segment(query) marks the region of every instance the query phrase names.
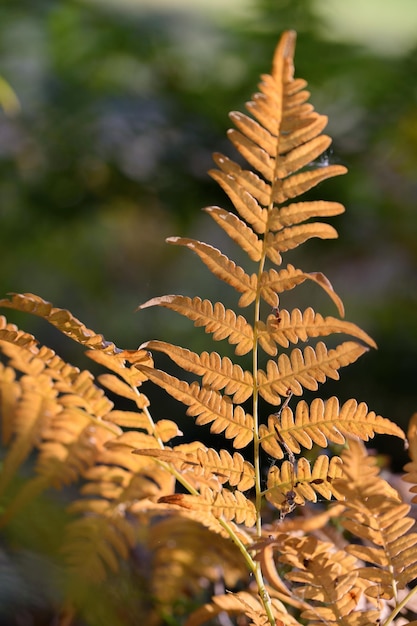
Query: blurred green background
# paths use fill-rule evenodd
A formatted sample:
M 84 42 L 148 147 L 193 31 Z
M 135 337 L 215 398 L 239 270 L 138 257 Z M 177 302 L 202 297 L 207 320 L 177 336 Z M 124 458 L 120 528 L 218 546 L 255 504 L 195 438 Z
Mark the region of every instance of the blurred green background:
M 241 110 L 255 89 L 261 72 L 269 72 L 273 50 L 283 29 L 297 29 L 296 75 L 308 80 L 315 108 L 330 117 L 328 131 L 335 140 L 328 160 L 349 166 L 349 175 L 322 184 L 310 197 L 343 201 L 348 211 L 330 222 L 339 229 L 340 239 L 329 242 L 308 242 L 285 259 L 309 271 L 324 271 L 345 302 L 347 319 L 362 326 L 380 346 L 341 373 L 341 383 L 327 383 L 320 394 L 365 400 L 372 409 L 405 427 L 417 403 L 417 4 L 412 0 L 349 0 L 131 0 L 2 0 L 0 7 L 0 78 L 0 174 L 0 243 L 1 249 L 0 298 L 10 292 L 31 291 L 66 309 L 120 347 L 133 348 L 151 338 L 163 339 L 197 350 L 222 348 L 173 312 L 151 309 L 135 313 L 137 305 L 152 297 L 168 293 L 198 295 L 235 306 L 234 295 L 186 251 L 165 245 L 164 238 L 173 235 L 196 237 L 217 246 L 237 261 L 238 252 L 199 209 L 212 204 L 230 207 L 225 196 L 205 172 L 212 166 L 211 153 L 216 150 L 234 156 L 226 137 L 229 110 Z M 16 321 L 75 364 L 90 367 L 78 345 L 65 340 L 43 321 L 5 311 L 10 321 Z M 336 314 L 317 288 L 307 286 L 290 293 L 282 306 L 312 306 L 324 314 Z M 155 417 L 170 417 L 171 406 L 160 393 L 150 391 Z M 400 445 L 378 438 L 377 446 L 391 454 L 397 470 L 404 459 Z M 10 581 L 8 593 L 24 583 Z
M 162 310 L 133 311 L 140 302 L 163 293 L 180 293 L 227 300 L 227 291 L 197 260 L 163 242 L 168 235 L 196 236 L 219 246 L 227 253 L 236 254 L 199 208 L 212 204 L 228 206 L 227 199 L 207 175 L 213 150 L 234 154 L 225 136 L 229 110 L 241 110 L 255 89 L 261 72 L 269 71 L 273 49 L 283 29 L 297 29 L 296 75 L 308 79 L 315 109 L 330 116 L 328 131 L 335 139 L 328 159 L 349 166 L 349 175 L 323 184 L 312 196 L 339 200 L 347 206 L 347 213 L 333 220 L 341 235 L 336 242 L 310 242 L 286 258 L 306 269 L 324 271 L 346 303 L 347 319 L 357 322 L 375 338 L 380 348 L 343 372 L 341 383 L 324 391 L 367 401 L 372 408 L 404 426 L 416 407 L 417 337 L 417 211 L 417 7 L 414 1 L 372 2 L 325 0 L 237 0 L 233 2 L 169 0 L 37 0 L 3 0 L 0 9 L 0 75 L 16 93 L 20 107 L 0 83 L 0 97 L 5 108 L 0 114 L 0 236 L 2 259 L 0 293 L 31 291 L 71 311 L 85 323 L 123 347 L 133 348 L 154 336 L 200 349 L 203 340 L 190 323 Z M 60 348 L 58 335 L 40 320 L 10 316 L 74 362 L 81 358 L 78 346 L 66 343 Z M 320 295 L 313 287 L 288 305 L 321 305 Z

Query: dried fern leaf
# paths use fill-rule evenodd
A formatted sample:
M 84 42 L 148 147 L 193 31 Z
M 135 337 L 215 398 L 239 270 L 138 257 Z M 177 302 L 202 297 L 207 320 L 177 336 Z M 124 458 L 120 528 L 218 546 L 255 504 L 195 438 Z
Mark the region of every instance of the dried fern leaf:
M 318 398 L 313 400 L 310 406 L 303 400 L 298 402 L 294 416 L 293 412 L 288 406 L 283 409 L 280 415 L 271 415 L 268 419 L 268 426 L 260 425 L 260 435 L 261 445 L 267 453 L 275 458 L 281 459 L 288 450 L 298 455 L 303 447 L 309 449 L 315 444 L 323 448 L 327 447 L 328 443 L 344 444 L 347 436 L 356 436 L 366 442 L 377 433 L 393 435 L 404 439 L 405 435 L 397 425 L 387 419 L 368 411 L 367 405 L 363 402 L 359 404 L 353 399 L 347 401 L 340 407 L 338 397 L 332 397 L 325 401 Z
M 341 203 L 326 201 L 304 201 L 306 202 L 293 203 L 279 208 L 274 206 L 269 213 L 268 218 L 268 231 L 273 232 L 279 231 L 286 227 L 301 223 L 313 217 L 331 217 L 342 213 L 346 210 Z
M 4 316 L 0 316 L 0 344 L 4 341 L 18 345 L 25 348 L 29 350 L 33 347 L 37 346 L 38 343 L 34 336 L 18 329 L 16 325 L 8 323 Z
M 215 517 L 224 519 L 230 521 L 234 520 L 238 523 L 250 527 L 254 526 L 256 519 L 256 510 L 254 504 L 238 490 L 232 492 L 223 487 L 221 491 L 213 491 L 208 488 L 202 488 L 200 496 L 184 494 L 174 494 L 162 497 L 158 501 L 166 504 L 178 506 L 187 509 L 203 511 L 207 511 Z
M 289 264 L 288 267 L 277 272 L 274 268 L 262 273 L 260 278 L 261 296 L 265 301 L 273 307 L 278 307 L 279 301 L 277 294 L 287 291 L 293 288 L 307 280 L 311 280 L 320 286 L 330 297 L 336 306 L 341 317 L 344 317 L 344 309 L 342 301 L 334 291 L 330 282 L 321 272 L 316 272 L 306 273 Z
M 277 234 L 268 233 L 266 239 L 266 254 L 275 264 L 281 264 L 281 253 L 295 248 L 306 241 L 314 237 L 322 239 L 333 239 L 338 237 L 337 231 L 331 226 L 327 224 L 319 222 L 315 222 L 298 226 L 293 226 L 280 230 Z
M 247 306 L 253 302 L 256 296 L 256 286 L 257 278 L 255 274 L 249 276 L 241 267 L 236 264 L 214 247 L 204 243 L 186 238 L 174 237 L 169 237 L 166 242 L 185 246 L 195 252 L 213 274 L 243 294 L 239 301 L 239 306 Z
M 260 260 L 262 255 L 262 242 L 253 230 L 248 225 L 233 214 L 218 207 L 208 207 L 204 209 L 214 220 L 231 238 L 237 245 L 247 253 L 252 260 L 256 262 Z
M 44 430 L 61 408 L 56 399 L 57 394 L 49 377 L 45 375 L 41 375 L 34 378 L 25 375 L 20 381 L 21 393 L 16 410 L 14 429 L 15 435 L 5 457 L 2 462 L 2 469 L 0 475 L 0 494 L 4 492 L 22 464 L 27 458 L 34 448 L 38 444 Z
M 103 350 L 108 353 L 117 353 L 119 349 L 112 343 L 107 341 L 100 335 L 89 329 L 76 318 L 68 310 L 53 307 L 52 304 L 35 295 L 28 293 L 23 294 L 10 294 L 11 300 L 5 299 L 0 300 L 0 306 L 10 308 L 16 310 L 33 314 L 43 318 L 57 328 L 64 334 L 74 340 L 95 350 Z
M 216 352 L 209 353 L 204 352 L 200 355 L 189 350 L 165 342 L 157 341 L 151 341 L 142 345 L 150 350 L 156 350 L 167 354 L 174 362 L 187 371 L 195 373 L 203 377 L 202 384 L 218 391 L 224 389 L 225 393 L 233 397 L 233 402 L 239 404 L 248 399 L 253 394 L 253 379 L 252 374 L 248 371 L 244 371 L 239 365 L 235 364 L 227 357 L 222 357 Z
M 417 577 L 417 533 L 407 533 L 416 521 L 407 516 L 411 506 L 402 502 L 398 492 L 379 476 L 375 459 L 369 458 L 360 442 L 353 440 L 349 444 L 349 450 L 343 453 L 344 465 L 343 469 L 344 479 L 338 482 L 338 490 L 346 499 L 345 511 L 341 517 L 341 522 L 344 528 L 364 541 L 365 545 L 358 546 L 353 543 L 347 547 L 347 552 L 373 565 L 368 567 L 361 567 L 357 570 L 362 578 L 374 584 L 366 590 L 367 596 L 398 600 L 397 590 L 404 588 Z
M 402 478 L 402 480 L 413 485 L 409 490 L 413 494 L 417 492 L 417 413 L 414 413 L 410 420 L 408 428 L 407 439 L 409 444 L 408 451 L 411 461 L 404 466 L 404 470 L 405 474 Z M 413 503 L 417 502 L 417 495 L 414 495 L 411 501 Z
M 210 430 L 214 433 L 224 433 L 225 437 L 233 440 L 234 448 L 244 448 L 253 438 L 253 417 L 245 413 L 241 406 L 233 407 L 232 401 L 227 396 L 223 396 L 217 391 L 207 388 L 202 388 L 196 383 L 189 384 L 160 370 L 143 367 L 144 371 L 151 381 L 163 388 L 173 397 L 188 406 L 187 414 L 197 417 L 196 421 L 197 425 L 211 424 Z
M 108 354 L 104 352 L 95 350 L 87 350 L 86 355 L 92 360 L 117 374 L 131 387 L 138 387 L 146 379 L 141 371 L 137 369 L 135 365 L 139 362 L 152 368 L 153 364 L 151 356 L 144 350 L 139 349 L 134 351 L 122 350 L 114 354 Z M 142 398 L 142 402 L 146 403 L 147 399 L 141 394 Z
M 77 575 L 96 583 L 102 582 L 107 576 L 108 569 L 116 573 L 119 567 L 119 558 L 127 560 L 130 549 L 134 546 L 136 540 L 135 533 L 131 524 L 120 515 L 107 516 L 90 515 L 76 520 L 69 525 L 65 544 L 63 550 L 66 555 L 69 566 Z
M 275 315 L 272 314 L 267 317 L 266 325 L 262 325 L 259 330 L 259 339 L 260 343 L 264 342 L 268 345 L 272 342 L 287 348 L 290 342 L 295 343 L 299 341 L 307 341 L 309 337 L 327 336 L 334 333 L 343 333 L 354 337 L 363 341 L 371 347 L 376 348 L 374 340 L 364 331 L 355 324 L 329 316 L 324 318 L 320 313 L 316 313 L 310 306 L 304 312 L 297 308 L 290 311 L 281 308 Z
M 213 305 L 209 300 L 203 300 L 198 297 L 192 299 L 185 296 L 169 295 L 151 299 L 137 308 L 141 309 L 156 305 L 171 309 L 194 321 L 194 326 L 204 326 L 207 333 L 213 333 L 213 338 L 217 341 L 223 339 L 227 339 L 229 343 L 236 346 L 235 351 L 237 355 L 243 355 L 247 353 L 252 349 L 254 339 L 252 327 L 243 316 L 237 314 L 230 309 L 226 309 L 222 303 L 217 302 Z
M 324 498 L 329 499 L 333 496 L 333 490 L 332 483 L 336 478 L 340 478 L 342 474 L 340 458 L 335 456 L 330 459 L 327 455 L 321 455 L 316 459 L 312 469 L 308 460 L 302 456 L 297 462 L 296 468 L 291 461 L 284 461 L 280 468 L 274 465 L 269 469 L 265 494 L 268 501 L 277 508 L 282 508 L 291 505 L 304 505 L 306 500 L 317 502 L 317 493 Z
M 16 411 L 16 407 L 21 394 L 21 387 L 19 383 L 16 379 L 15 371 L 11 368 L 7 367 L 0 363 L 0 403 L 1 425 L 1 440 L 4 446 L 8 446 L 15 430 Z
M 280 355 L 277 362 L 271 360 L 267 362 L 266 374 L 262 369 L 258 373 L 258 386 L 260 395 L 271 404 L 281 404 L 281 397 L 286 397 L 290 393 L 297 395 L 302 395 L 303 389 L 316 390 L 319 383 L 324 383 L 326 378 L 339 379 L 338 369 L 353 362 L 366 352 L 367 348 L 355 342 L 348 341 L 341 344 L 334 349 L 327 350 L 326 345 L 322 342 L 318 342 L 315 349 L 308 345 L 303 351 L 294 348 L 288 357 L 285 353 Z
M 222 573 L 227 588 L 234 588 L 238 583 L 246 582 L 248 574 L 240 553 L 235 545 L 219 535 L 214 533 L 199 523 L 183 516 L 169 516 L 159 520 L 153 518 L 150 525 L 146 545 L 152 555 L 152 566 L 150 574 L 152 592 L 158 600 L 158 605 L 166 605 L 167 613 L 179 597 L 191 594 L 198 596 L 201 592 L 201 579 L 215 583 L 218 581 L 218 564 L 222 562 Z
M 281 204 L 293 198 L 300 196 L 316 186 L 321 182 L 329 178 L 347 173 L 347 168 L 340 165 L 330 165 L 317 169 L 303 172 L 291 175 L 283 181 L 281 185 L 275 187 L 273 198 L 274 202 Z
M 138 449 L 133 451 L 135 454 L 146 455 L 171 463 L 181 471 L 183 471 L 190 467 L 198 469 L 198 474 L 206 477 L 215 476 L 218 481 L 222 484 L 227 482 L 241 491 L 245 491 L 251 488 L 254 484 L 254 469 L 251 463 L 245 461 L 243 456 L 239 452 L 234 452 L 232 456 L 227 450 L 222 449 L 218 451 L 212 448 L 202 447 L 197 448 L 194 452 L 183 453 L 177 448 L 171 449 L 157 450 L 153 449 L 149 450 Z

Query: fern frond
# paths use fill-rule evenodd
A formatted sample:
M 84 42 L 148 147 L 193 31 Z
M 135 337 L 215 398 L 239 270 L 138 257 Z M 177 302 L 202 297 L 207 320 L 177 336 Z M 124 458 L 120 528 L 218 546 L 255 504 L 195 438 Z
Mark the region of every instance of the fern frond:
M 38 343 L 34 336 L 19 329 L 18 329 L 16 325 L 7 322 L 6 318 L 4 316 L 0 316 L 0 342 L 3 341 L 7 342 L 24 347 L 29 350 L 30 348 L 38 345 Z
M 269 213 L 268 220 L 268 231 L 275 232 L 289 226 L 295 225 L 314 217 L 331 217 L 343 213 L 345 209 L 343 205 L 337 202 L 323 201 L 304 201 L 306 202 L 293 203 L 279 208 L 273 207 Z
M 85 354 L 92 360 L 112 371 L 122 378 L 131 388 L 140 386 L 142 382 L 147 379 L 143 374 L 136 366 L 139 362 L 152 368 L 153 362 L 149 353 L 144 350 L 139 349 L 137 350 L 120 350 L 112 355 L 102 351 L 92 350 L 87 350 Z M 146 402 L 145 397 L 141 393 L 142 399 L 137 398 L 136 403 Z M 143 405 L 138 408 L 143 408 Z
M 253 393 L 253 378 L 251 373 L 242 369 L 239 365 L 235 364 L 227 357 L 222 357 L 216 352 L 209 353 L 204 352 L 199 355 L 187 349 L 160 341 L 150 341 L 142 345 L 148 349 L 160 351 L 166 354 L 178 365 L 186 370 L 202 376 L 202 384 L 218 391 L 224 389 L 225 393 L 233 397 L 233 403 L 241 403 L 248 399 Z
M 214 476 L 219 483 L 223 484 L 227 482 L 241 491 L 245 491 L 253 487 L 254 483 L 254 468 L 240 453 L 236 452 L 232 455 L 226 450 L 222 449 L 218 451 L 212 448 L 207 448 L 202 445 L 194 451 L 190 452 L 183 452 L 183 447 L 181 446 L 170 449 L 155 449 L 147 450 L 139 449 L 132 451 L 136 454 L 150 456 L 170 463 L 182 472 L 196 469 L 197 477 L 203 476 L 208 479 Z
M 266 374 L 262 369 L 258 373 L 258 386 L 260 395 L 271 404 L 281 404 L 281 397 L 286 397 L 290 393 L 297 395 L 302 395 L 303 389 L 316 390 L 319 382 L 323 383 L 327 377 L 338 380 L 339 375 L 337 370 L 355 361 L 366 352 L 367 348 L 357 343 L 348 341 L 341 344 L 334 349 L 328 350 L 323 342 L 318 342 L 315 349 L 308 345 L 303 351 L 294 348 L 288 357 L 285 353 L 280 355 L 277 362 L 271 360 L 267 362 Z
M 36 295 L 28 293 L 23 294 L 10 294 L 11 300 L 5 299 L 0 300 L 0 306 L 16 310 L 33 314 L 43 318 L 57 328 L 64 334 L 74 340 L 93 349 L 103 350 L 109 353 L 116 353 L 118 350 L 114 344 L 105 340 L 102 335 L 97 334 L 88 328 L 67 310 L 54 307 L 48 302 Z
M 316 459 L 312 469 L 308 460 L 302 457 L 297 461 L 296 467 L 291 461 L 284 461 L 280 468 L 274 465 L 269 469 L 265 494 L 268 501 L 279 509 L 285 507 L 296 505 L 304 505 L 306 500 L 317 502 L 317 493 L 329 500 L 334 493 L 332 483 L 336 478 L 340 478 L 342 474 L 340 458 L 335 456 L 330 459 L 327 455 L 321 455 Z
M 360 442 L 352 440 L 349 444 L 349 450 L 344 452 L 343 480 L 338 482 L 338 490 L 346 499 L 346 508 L 340 519 L 344 528 L 364 541 L 365 545 L 350 544 L 346 549 L 349 553 L 371 564 L 367 567 L 358 567 L 358 574 L 372 585 L 366 591 L 367 596 L 398 600 L 398 589 L 403 589 L 417 578 L 417 533 L 408 532 L 416 521 L 407 516 L 411 506 L 402 502 L 398 492 L 379 476 L 376 461 L 368 456 L 364 447 Z
M 411 459 L 411 461 L 404 466 L 405 475 L 402 476 L 402 480 L 413 485 L 409 490 L 413 495 L 417 492 L 417 413 L 414 413 L 409 422 L 407 437 L 408 445 L 408 453 Z M 417 502 L 417 495 L 414 495 L 411 502 L 413 503 Z
M 209 170 L 210 175 L 221 187 L 229 197 L 240 216 L 249 224 L 253 226 L 254 230 L 259 234 L 263 234 L 266 230 L 268 217 L 268 210 L 262 206 L 268 206 L 270 199 L 270 187 L 261 178 L 251 171 L 245 170 L 225 156 L 220 154 L 212 155 L 217 165 L 224 171 L 214 170 Z
M 309 449 L 315 444 L 323 448 L 327 447 L 328 443 L 344 444 L 347 436 L 355 435 L 366 442 L 377 433 L 393 435 L 405 439 L 404 433 L 396 424 L 368 410 L 367 405 L 363 402 L 359 404 L 353 399 L 347 401 L 340 407 L 338 397 L 332 397 L 325 401 L 318 398 L 313 400 L 310 406 L 304 401 L 298 402 L 294 416 L 293 412 L 287 405 L 279 415 L 271 415 L 268 419 L 268 426 L 260 424 L 260 433 L 261 445 L 267 453 L 277 459 L 281 459 L 288 450 L 296 454 L 300 453 L 302 447 Z
M 260 260 L 262 255 L 262 241 L 258 238 L 256 234 L 245 222 L 241 220 L 235 215 L 218 207 L 213 206 L 204 209 L 214 220 L 231 238 L 239 247 L 245 251 L 252 260 L 256 262 Z
M 269 315 L 265 324 L 260 324 L 259 329 L 259 340 L 261 345 L 267 345 L 278 344 L 286 348 L 288 347 L 290 342 L 295 343 L 299 341 L 307 341 L 309 337 L 327 336 L 334 333 L 343 333 L 354 337 L 363 341 L 370 346 L 376 348 L 374 340 L 364 331 L 355 324 L 331 316 L 323 317 L 320 313 L 316 313 L 310 306 L 304 312 L 297 308 L 290 311 L 281 308 L 275 315 Z
M 196 423 L 200 425 L 211 424 L 210 432 L 217 433 L 224 432 L 225 437 L 233 440 L 234 448 L 244 448 L 253 438 L 253 418 L 243 410 L 241 406 L 233 407 L 232 402 L 228 396 L 223 396 L 218 392 L 212 389 L 199 386 L 196 382 L 189 384 L 159 370 L 140 366 L 151 381 L 163 388 L 173 397 L 188 406 L 187 414 L 197 417 Z
M 236 346 L 235 351 L 237 355 L 243 355 L 248 353 L 253 347 L 253 331 L 252 327 L 243 316 L 237 315 L 232 309 L 226 309 L 221 302 L 217 302 L 213 305 L 209 300 L 203 300 L 198 297 L 192 299 L 186 296 L 172 295 L 152 298 L 137 308 L 142 309 L 155 305 L 164 307 L 173 310 L 194 321 L 194 326 L 204 326 L 207 333 L 213 333 L 213 339 L 217 340 L 227 339 L 229 343 Z
M 245 591 L 234 593 L 230 593 L 222 595 L 218 594 L 212 598 L 212 602 L 204 605 L 195 611 L 186 621 L 185 626 L 200 626 L 206 623 L 222 613 L 225 613 L 230 616 L 239 615 L 248 617 L 251 621 L 249 626 L 269 626 L 269 621 L 264 608 L 259 597 L 251 594 Z M 271 602 L 272 606 L 272 611 L 276 621 L 276 626 L 300 626 L 300 622 L 288 613 L 285 607 L 279 600 L 274 598 Z
M 344 317 L 344 309 L 342 301 L 334 291 L 330 282 L 321 272 L 306 273 L 289 264 L 287 268 L 283 269 L 278 272 L 274 269 L 262 273 L 260 280 L 260 293 L 262 298 L 273 307 L 278 307 L 278 298 L 277 294 L 287 291 L 308 280 L 311 280 L 320 286 L 330 297 L 336 306 L 341 317 Z
M 182 245 L 194 251 L 213 274 L 243 294 L 239 301 L 239 306 L 247 306 L 255 300 L 256 296 L 256 288 L 257 278 L 255 274 L 249 275 L 239 266 L 238 266 L 219 250 L 210 245 L 199 241 L 186 238 L 176 237 L 170 237 L 165 241 L 178 245 Z
M 160 497 L 159 502 L 192 510 L 207 511 L 215 517 L 224 519 L 229 521 L 234 520 L 239 524 L 251 527 L 255 524 L 256 518 L 256 510 L 254 504 L 238 490 L 232 492 L 225 488 L 220 491 L 214 491 L 206 487 L 202 487 L 201 495 L 176 494 Z
M 265 239 L 266 246 L 265 250 L 266 254 L 275 264 L 280 265 L 282 261 L 281 253 L 295 248 L 306 241 L 314 237 L 322 239 L 334 239 L 338 237 L 337 231 L 331 226 L 325 223 L 317 222 L 307 224 L 292 226 L 281 230 L 276 233 L 269 232 Z
M 7 446 L 10 442 L 15 429 L 16 411 L 16 407 L 21 394 L 21 387 L 16 378 L 14 369 L 9 367 L 5 366 L 0 362 L 0 403 L 1 425 L 1 440 L 4 446 Z

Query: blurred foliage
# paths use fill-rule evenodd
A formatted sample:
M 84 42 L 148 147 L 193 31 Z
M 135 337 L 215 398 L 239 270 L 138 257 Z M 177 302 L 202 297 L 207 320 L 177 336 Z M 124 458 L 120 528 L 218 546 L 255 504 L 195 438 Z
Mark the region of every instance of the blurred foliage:
M 196 329 L 181 320 L 176 323 L 162 311 L 134 313 L 135 307 L 145 299 L 165 293 L 181 292 L 225 301 L 221 284 L 209 281 L 202 288 L 200 266 L 184 252 L 164 245 L 164 237 L 177 234 L 195 236 L 212 228 L 199 209 L 211 203 L 226 206 L 227 200 L 207 175 L 213 150 L 235 155 L 225 136 L 228 110 L 242 110 L 253 89 L 254 78 L 269 69 L 269 60 L 280 33 L 289 27 L 298 30 L 297 75 L 307 77 L 316 109 L 329 115 L 329 132 L 335 141 L 328 159 L 348 165 L 350 173 L 313 191 L 312 196 L 344 202 L 348 211 L 334 222 L 340 234 L 338 241 L 303 245 L 303 267 L 326 272 L 346 304 L 347 316 L 375 337 L 380 349 L 345 371 L 336 391 L 341 400 L 353 396 L 366 401 L 371 408 L 404 426 L 417 405 L 415 392 L 417 341 L 417 86 L 417 47 L 399 56 L 378 55 L 369 48 L 330 39 L 313 0 L 255 0 L 251 17 L 211 12 L 211 18 L 192 10 L 140 8 L 140 0 L 126 8 L 114 3 L 42 0 L 3 0 L 0 6 L 0 88 L 3 94 L 16 94 L 22 110 L 12 116 L 6 107 L 0 113 L 0 243 L 2 254 L 0 293 L 31 291 L 71 311 L 91 327 L 119 345 L 133 348 L 153 337 L 192 347 Z M 50 346 L 57 347 L 57 334 L 38 321 L 11 317 Z M 316 291 L 300 291 L 299 307 L 315 298 Z M 66 343 L 58 351 L 74 362 L 78 357 Z M 169 412 L 170 404 L 154 407 L 154 413 Z M 389 441 L 385 449 L 400 456 Z M 334 390 L 330 383 L 323 393 L 330 395 Z

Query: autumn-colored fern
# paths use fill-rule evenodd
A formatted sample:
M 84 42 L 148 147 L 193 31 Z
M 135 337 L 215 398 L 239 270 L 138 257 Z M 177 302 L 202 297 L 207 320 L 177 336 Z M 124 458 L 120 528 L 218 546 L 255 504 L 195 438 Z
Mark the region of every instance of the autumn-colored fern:
M 234 112 L 229 138 L 247 163 L 247 169 L 223 155 L 214 155 L 217 168 L 209 172 L 230 198 L 233 211 L 211 206 L 204 210 L 248 257 L 242 267 L 210 243 L 174 236 L 167 241 L 194 251 L 211 273 L 237 292 L 239 310 L 196 296 L 168 295 L 155 297 L 139 306 L 140 310 L 159 305 L 178 313 L 204 328 L 214 342 L 227 340 L 235 349 L 234 359 L 215 350 L 198 352 L 160 340 L 145 341 L 138 350 L 122 350 L 82 324 L 71 314 L 32 294 L 13 294 L 0 305 L 40 316 L 86 348 L 89 357 L 108 371 L 95 379 L 90 372 L 78 370 L 1 317 L 0 348 L 6 362 L 0 365 L 0 393 L 4 458 L 0 477 L 1 525 L 10 524 L 29 501 L 51 486 L 58 489 L 81 480 L 80 494 L 68 505 L 71 516 L 62 548 L 69 571 L 90 584 L 102 584 L 110 572 L 119 575 L 121 562 L 128 563 L 133 549 L 143 544 L 152 556 L 144 559 L 150 598 L 146 622 L 160 625 L 180 594 L 196 597 L 206 587 L 198 609 L 188 612 L 186 626 L 197 626 L 224 613 L 241 623 L 259 626 L 315 624 L 354 626 L 379 623 L 388 626 L 411 602 L 417 570 L 417 534 L 409 532 L 413 522 L 399 494 L 381 476 L 362 443 L 380 432 L 406 439 L 401 429 L 353 398 L 341 404 L 336 397 L 302 399 L 305 389 L 315 393 L 328 378 L 338 380 L 340 370 L 376 346 L 371 337 L 353 323 L 344 320 L 344 305 L 325 275 L 282 264 L 286 253 L 313 238 L 337 238 L 335 227 L 316 219 L 336 216 L 345 210 L 340 203 L 299 198 L 325 179 L 347 173 L 344 166 L 315 163 L 332 141 L 323 132 L 328 119 L 313 110 L 304 80 L 294 78 L 295 33 L 284 32 L 276 51 L 271 75 L 264 75 L 258 91 L 247 105 L 250 116 Z M 175 419 L 153 419 L 143 385 L 154 383 L 180 402 L 197 426 L 209 425 L 221 443 L 215 448 L 201 441 L 183 442 Z M 309 280 L 330 296 L 339 316 L 323 316 L 312 307 L 285 309 L 286 292 Z M 24 463 L 36 451 L 34 473 L 16 493 L 15 482 Z M 162 353 L 186 372 L 183 379 L 153 365 Z M 416 449 L 414 432 L 406 480 L 416 485 Z M 82 604 L 79 594 L 66 597 L 67 615 L 73 615 Z M 130 409 L 116 408 L 102 388 L 130 403 Z M 343 335 L 339 343 L 323 341 L 330 335 Z

